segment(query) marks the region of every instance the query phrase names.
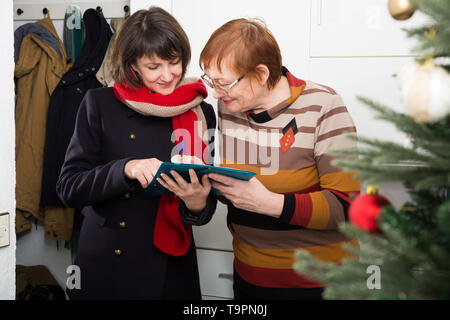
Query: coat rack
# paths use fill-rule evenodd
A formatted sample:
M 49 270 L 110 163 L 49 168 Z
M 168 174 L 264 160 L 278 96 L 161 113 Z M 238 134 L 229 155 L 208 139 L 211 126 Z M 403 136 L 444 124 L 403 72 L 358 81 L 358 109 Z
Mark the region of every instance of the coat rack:
M 124 17 L 126 13 L 130 12 L 130 0 L 117 0 L 113 1 L 103 1 L 81 2 L 47 3 L 19 3 L 13 5 L 14 11 L 14 20 L 28 20 L 32 21 L 42 19 L 48 14 L 50 15 L 51 19 L 58 20 L 64 20 L 66 8 L 70 5 L 78 5 L 83 12 L 90 8 L 101 10 L 105 18 L 115 18 Z

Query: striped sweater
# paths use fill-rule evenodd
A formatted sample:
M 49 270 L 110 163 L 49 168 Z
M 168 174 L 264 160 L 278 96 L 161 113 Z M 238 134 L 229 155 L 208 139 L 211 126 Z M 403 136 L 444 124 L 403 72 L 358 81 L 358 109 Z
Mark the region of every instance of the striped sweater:
M 283 74 L 290 84 L 291 98 L 259 114 L 247 113 L 230 113 L 223 103 L 219 100 L 219 130 L 221 134 L 221 166 L 246 170 L 256 172 L 258 178 L 270 191 L 285 195 L 284 208 L 279 219 L 238 209 L 228 202 L 228 226 L 233 236 L 233 245 L 235 257 L 234 266 L 237 277 L 250 288 L 258 290 L 262 287 L 279 290 L 298 288 L 312 288 L 324 285 L 298 274 L 293 269 L 295 251 L 300 249 L 307 251 L 320 260 L 338 263 L 345 257 L 352 256 L 341 247 L 345 243 L 358 244 L 357 239 L 349 239 L 337 229 L 339 224 L 346 219 L 350 193 L 359 193 L 360 183 L 354 177 L 354 173 L 344 172 L 330 164 L 331 157 L 325 153 L 329 149 L 354 146 L 354 142 L 345 137 L 344 133 L 356 133 L 355 126 L 341 98 L 332 88 L 309 81 L 304 81 L 296 78 L 284 67 Z M 288 145 L 293 142 L 282 138 L 294 118 L 298 132 L 294 136 L 295 142 L 286 150 L 282 150 L 281 143 Z

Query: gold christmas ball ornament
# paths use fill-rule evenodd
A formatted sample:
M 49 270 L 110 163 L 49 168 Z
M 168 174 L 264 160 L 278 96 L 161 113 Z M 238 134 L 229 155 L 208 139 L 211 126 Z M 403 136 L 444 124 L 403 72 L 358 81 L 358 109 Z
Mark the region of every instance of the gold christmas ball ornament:
M 397 79 L 400 89 L 402 98 L 404 102 L 407 114 L 413 118 L 417 123 L 426 123 L 439 121 L 450 113 L 450 74 L 442 67 L 435 66 L 431 60 L 426 60 L 428 61 L 422 64 L 415 62 L 406 63 L 397 75 Z
M 410 0 L 389 0 L 388 3 L 388 8 L 391 15 L 394 19 L 399 20 L 407 20 L 413 15 L 415 11 L 415 7 L 411 4 Z

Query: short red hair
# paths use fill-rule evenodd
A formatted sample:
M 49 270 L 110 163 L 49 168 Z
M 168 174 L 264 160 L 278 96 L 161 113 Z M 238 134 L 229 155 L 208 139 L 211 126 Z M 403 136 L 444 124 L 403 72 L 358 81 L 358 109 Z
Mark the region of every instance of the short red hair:
M 224 59 L 229 59 L 230 66 L 237 74 L 246 74 L 252 77 L 259 77 L 256 68 L 260 63 L 268 67 L 270 74 L 266 84 L 270 90 L 278 83 L 282 75 L 282 59 L 279 47 L 273 35 L 262 20 L 258 19 L 248 19 L 242 18 L 229 21 L 215 31 L 211 36 L 201 53 L 199 62 L 202 70 L 208 69 L 214 62 L 219 71 L 221 71 L 221 64 Z

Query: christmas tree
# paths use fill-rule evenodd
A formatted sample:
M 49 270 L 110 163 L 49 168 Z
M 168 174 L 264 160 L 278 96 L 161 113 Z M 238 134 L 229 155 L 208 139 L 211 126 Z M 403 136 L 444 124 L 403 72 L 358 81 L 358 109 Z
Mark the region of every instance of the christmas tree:
M 405 66 L 397 75 L 407 113 L 399 113 L 374 101 L 359 97 L 367 106 L 376 111 L 377 117 L 392 123 L 401 131 L 410 135 L 409 145 L 358 137 L 358 147 L 354 149 L 336 150 L 330 153 L 340 157 L 333 164 L 346 170 L 356 170 L 362 182 L 367 185 L 393 181 L 401 181 L 412 199 L 397 209 L 380 195 L 376 194 L 376 189 L 354 198 L 349 210 L 350 222 L 341 224 L 340 229 L 351 238 L 358 237 L 362 248 L 345 246 L 348 251 L 358 255 L 359 259 L 347 259 L 338 265 L 323 262 L 315 259 L 306 252 L 299 250 L 296 255 L 295 268 L 297 272 L 310 276 L 327 284 L 323 297 L 327 299 L 450 299 L 450 98 L 450 0 L 420 0 L 402 1 L 389 1 L 390 14 L 397 19 L 406 19 L 417 9 L 431 18 L 429 25 L 406 31 L 409 36 L 419 39 L 419 45 L 415 50 L 421 55 L 416 61 Z M 395 12 L 406 2 L 413 9 L 403 8 L 403 12 Z

